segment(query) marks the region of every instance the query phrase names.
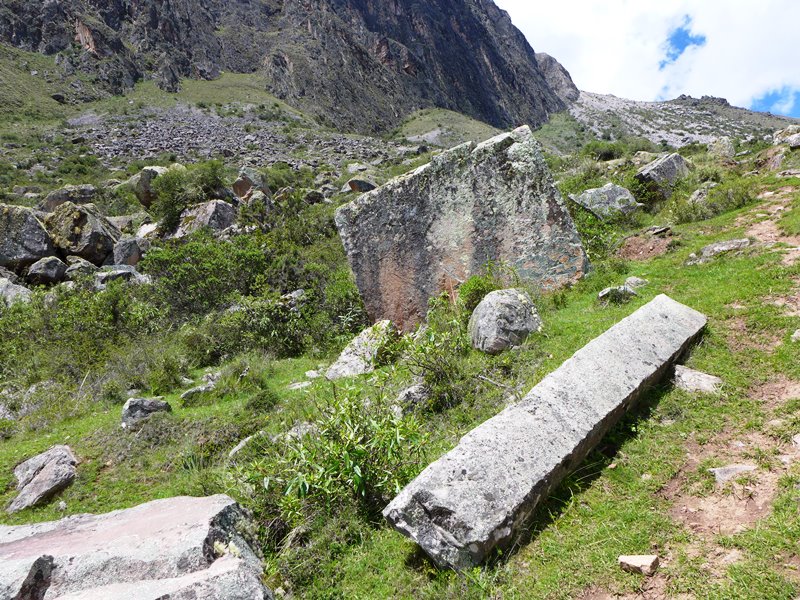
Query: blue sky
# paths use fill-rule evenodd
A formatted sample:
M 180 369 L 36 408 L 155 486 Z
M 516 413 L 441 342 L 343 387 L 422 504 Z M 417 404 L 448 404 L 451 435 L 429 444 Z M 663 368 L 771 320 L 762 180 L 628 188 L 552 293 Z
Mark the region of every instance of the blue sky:
M 800 18 L 800 0 L 609 0 L 560 0 L 554 3 L 541 3 L 528 0 L 495 0 L 500 7 L 506 10 L 537 52 L 547 52 L 560 61 L 570 72 L 578 87 L 584 90 L 639 100 L 669 99 L 685 93 L 697 97 L 705 95 L 724 97 L 737 106 L 800 117 L 800 50 L 797 43 Z

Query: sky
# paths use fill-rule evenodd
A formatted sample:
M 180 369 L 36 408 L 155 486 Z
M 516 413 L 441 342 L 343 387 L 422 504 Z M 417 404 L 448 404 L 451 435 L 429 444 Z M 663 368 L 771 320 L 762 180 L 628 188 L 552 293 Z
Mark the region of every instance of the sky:
M 579 89 L 637 100 L 664 100 L 687 94 L 696 97 L 708 95 L 726 98 L 731 104 L 756 110 L 800 117 L 800 0 L 547 0 L 495 0 L 497 5 L 508 11 L 515 25 L 524 33 L 535 51 L 551 54 L 567 68 Z

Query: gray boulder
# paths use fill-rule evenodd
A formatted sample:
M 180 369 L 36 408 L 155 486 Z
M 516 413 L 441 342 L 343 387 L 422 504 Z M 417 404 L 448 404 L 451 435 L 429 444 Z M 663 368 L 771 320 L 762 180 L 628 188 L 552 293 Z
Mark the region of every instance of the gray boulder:
M 27 280 L 34 285 L 48 285 L 58 283 L 64 280 L 68 266 L 57 257 L 46 257 L 33 264 L 29 269 L 27 275 Z
M 94 272 L 94 288 L 99 291 L 104 289 L 111 281 L 122 280 L 132 284 L 143 285 L 151 283 L 151 278 L 138 272 L 134 267 L 127 265 L 110 265 L 102 268 Z
M 383 320 L 361 332 L 342 352 L 337 360 L 328 369 L 326 373 L 327 380 L 335 380 L 374 372 L 380 351 L 398 335 L 393 324 L 387 320 Z
M 32 293 L 29 289 L 21 285 L 15 284 L 6 278 L 0 278 L 0 300 L 6 307 L 10 307 L 13 304 L 19 302 L 27 302 L 31 300 Z
M 398 395 L 396 402 L 402 409 L 407 409 L 421 407 L 428 403 L 431 397 L 431 390 L 424 383 L 420 383 L 408 387 L 402 390 Z
M 552 289 L 577 281 L 587 272 L 589 264 L 573 222 L 553 181 L 538 144 L 527 126 L 478 144 L 468 142 L 434 157 L 430 163 L 363 195 L 336 211 L 335 220 L 369 316 L 372 320 L 389 319 L 408 332 L 425 319 L 429 299 L 481 270 L 487 260 L 504 262 L 515 268 L 522 278 L 532 281 L 543 289 Z
M 261 192 L 267 198 L 271 198 L 271 192 L 263 176 L 254 169 L 248 167 L 244 167 L 240 169 L 237 180 L 233 184 L 233 191 L 239 199 L 249 198 L 251 194 L 257 191 Z
M 630 407 L 634 406 L 647 390 L 667 374 L 673 362 L 684 353 L 705 327 L 706 317 L 662 294 L 586 345 L 534 387 L 522 401 L 512 405 L 466 434 L 455 448 L 424 469 L 382 512 L 393 528 L 413 539 L 439 566 L 465 570 L 483 563 L 494 549 L 511 545 L 538 505 L 579 464 Z
M 690 163 L 679 154 L 673 153 L 657 159 L 643 167 L 634 177 L 652 192 L 666 200 L 670 198 L 675 184 L 681 179 L 689 175 L 690 169 Z
M 58 521 L 18 526 L 0 526 L 0 597 L 27 599 L 56 598 L 66 600 L 126 599 L 133 600 L 197 600 L 201 599 L 256 600 L 272 599 L 272 594 L 261 582 L 262 566 L 247 538 L 241 532 L 253 529 L 246 512 L 228 496 L 217 495 L 204 498 L 178 497 L 158 500 L 127 509 L 99 515 L 76 515 Z
M 736 153 L 734 144 L 730 138 L 726 136 L 722 136 L 711 141 L 708 145 L 709 154 L 716 157 L 726 159 L 730 159 L 734 157 Z
M 7 513 L 14 513 L 27 508 L 41 504 L 70 485 L 76 477 L 76 472 L 77 459 L 68 446 L 58 445 L 22 463 L 15 468 L 14 473 L 17 480 L 17 488 L 20 492 L 7 509 Z
M 0 204 L 0 266 L 9 268 L 14 270 L 28 266 L 40 259 L 55 254 L 55 248 L 45 227 L 32 209 L 23 207 Z
M 237 215 L 236 209 L 230 204 L 221 200 L 214 200 L 202 203 L 188 209 L 182 213 L 178 228 L 172 237 L 179 239 L 187 236 L 206 227 L 217 233 L 221 232 L 235 223 Z
M 362 179 L 354 178 L 349 180 L 346 184 L 350 191 L 361 193 L 365 193 L 374 190 L 377 186 L 373 183 L 369 181 Z
M 632 193 L 624 187 L 609 183 L 599 188 L 589 189 L 578 195 L 570 197 L 573 201 L 587 209 L 600 219 L 607 220 L 630 214 L 645 206 L 638 203 Z
M 542 324 L 532 300 L 526 292 L 514 289 L 492 291 L 487 294 L 474 310 L 469 323 L 469 331 L 473 348 L 494 355 L 511 348 L 521 345 L 532 332 L 540 331 Z
M 750 239 L 744 238 L 739 238 L 710 244 L 702 248 L 699 255 L 692 253 L 686 263 L 688 265 L 693 265 L 702 264 L 710 261 L 715 257 L 721 254 L 727 253 L 732 251 L 745 249 L 751 245 Z
M 0 266 L 0 278 L 4 278 L 10 281 L 15 284 L 19 283 L 20 279 L 14 272 L 4 267 Z
M 676 365 L 673 382 L 676 388 L 690 392 L 698 392 L 711 394 L 718 393 L 723 383 L 721 378 L 698 371 L 692 369 L 681 365 Z
M 153 414 L 159 412 L 172 412 L 171 405 L 167 402 L 157 398 L 152 398 L 148 399 L 142 398 L 131 398 L 126 401 L 122 411 L 122 428 L 127 429 L 133 428 Z
M 113 251 L 114 246 L 121 236 L 121 232 L 105 218 L 93 204 L 89 204 L 78 206 L 68 201 L 55 208 L 57 209 L 46 218 L 46 226 L 56 247 L 66 254 L 78 256 L 98 266 L 103 264 L 106 259 Z
M 140 172 L 129 179 L 127 183 L 139 201 L 144 207 L 149 208 L 156 199 L 156 195 L 152 187 L 152 182 L 161 175 L 165 174 L 169 170 L 165 167 L 157 166 L 149 166 L 143 168 Z
M 602 290 L 598 295 L 598 300 L 605 304 L 622 304 L 627 302 L 638 295 L 633 286 L 632 286 L 627 283 L 621 286 L 609 287 Z
M 146 251 L 150 248 L 150 244 L 149 240 L 145 240 L 134 236 L 124 235 L 115 243 L 113 251 L 113 265 L 123 265 L 136 266 L 143 257 Z
M 79 278 L 87 275 L 91 275 L 97 271 L 98 267 L 83 258 L 75 256 L 67 256 L 67 269 L 65 273 L 65 278 L 70 281 L 73 281 Z
M 790 125 L 789 127 L 775 132 L 773 136 L 773 141 L 774 145 L 787 144 L 791 146 L 793 142 L 797 145 L 794 147 L 800 147 L 800 125 Z
M 92 185 L 68 185 L 62 188 L 49 193 L 39 206 L 39 209 L 45 212 L 53 212 L 57 207 L 66 202 L 70 202 L 78 205 L 83 204 L 92 203 L 97 195 L 97 189 Z

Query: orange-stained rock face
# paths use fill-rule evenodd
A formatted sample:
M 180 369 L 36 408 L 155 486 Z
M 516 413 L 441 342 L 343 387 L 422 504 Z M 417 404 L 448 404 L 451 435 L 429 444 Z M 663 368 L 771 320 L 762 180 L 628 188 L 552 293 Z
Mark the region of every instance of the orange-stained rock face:
M 478 145 L 467 143 L 445 152 L 411 174 L 400 177 L 340 208 L 336 214 L 336 223 L 367 310 L 372 320 L 389 319 L 406 332 L 425 319 L 429 298 L 443 292 L 451 293 L 458 283 L 481 270 L 487 261 L 500 261 L 514 267 L 521 277 L 547 290 L 574 282 L 585 274 L 589 265 L 575 227 L 528 127 L 523 127 Z

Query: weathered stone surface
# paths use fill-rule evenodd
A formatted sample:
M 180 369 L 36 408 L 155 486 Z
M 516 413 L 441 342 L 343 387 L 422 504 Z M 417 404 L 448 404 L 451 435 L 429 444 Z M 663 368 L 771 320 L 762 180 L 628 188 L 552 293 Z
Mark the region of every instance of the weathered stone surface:
M 0 278 L 0 299 L 6 307 L 8 307 L 17 302 L 27 302 L 30 300 L 32 293 L 29 289 L 21 285 L 15 284 L 6 278 Z
M 380 350 L 397 335 L 393 324 L 387 320 L 383 320 L 368 328 L 363 331 L 347 345 L 333 365 L 330 366 L 326 372 L 327 379 L 333 380 L 365 374 L 374 371 Z
M 33 264 L 29 269 L 27 274 L 27 278 L 29 282 L 35 285 L 47 285 L 57 283 L 63 280 L 66 274 L 68 268 L 66 264 L 56 257 L 46 257 Z
M 606 220 L 613 219 L 622 215 L 627 215 L 643 207 L 642 203 L 638 203 L 632 193 L 624 187 L 611 183 L 609 183 L 599 188 L 589 189 L 575 196 L 571 196 L 572 200 L 585 208 L 601 219 Z
M 249 544 L 238 531 L 246 529 L 247 517 L 234 500 L 223 494 L 204 498 L 181 497 L 158 500 L 132 508 L 99 515 L 78 515 L 52 522 L 12 527 L 0 526 L 0 598 L 50 598 L 62 600 L 128 599 L 133 600 L 194 600 L 202 598 L 217 598 L 229 600 L 264 600 L 273 597 L 260 581 L 262 566 Z M 19 595 L 27 582 L 29 595 Z
M 469 331 L 473 348 L 493 355 L 522 344 L 531 333 L 540 330 L 542 324 L 535 307 L 529 295 L 521 290 L 508 289 L 493 291 L 486 295 L 474 310 L 469 323 Z
M 409 409 L 424 406 L 431 399 L 431 392 L 428 386 L 423 383 L 418 383 L 402 390 L 398 395 L 396 402 L 402 409 Z
M 156 195 L 152 187 L 152 182 L 158 177 L 167 172 L 168 168 L 159 166 L 149 166 L 143 168 L 140 172 L 129 179 L 127 184 L 133 191 L 139 201 L 144 207 L 149 208 L 156 199 Z
M 789 140 L 795 136 L 800 135 L 800 125 L 790 125 L 790 126 L 781 130 L 775 132 L 773 136 L 773 143 L 776 145 L 789 143 Z
M 694 206 L 699 206 L 703 207 L 708 205 L 709 194 L 711 190 L 718 186 L 718 184 L 714 182 L 705 182 L 689 197 L 688 204 Z
M 735 147 L 730 137 L 722 136 L 723 137 L 716 138 L 708 144 L 708 150 L 711 155 L 716 157 L 728 159 L 733 158 L 736 152 Z
M 56 208 L 54 212 L 47 217 L 46 225 L 54 243 L 64 253 L 81 257 L 96 265 L 100 266 L 113 251 L 114 245 L 119 238 L 121 234 L 99 211 L 93 204 L 77 205 L 70 202 L 65 202 Z
M 136 266 L 142 258 L 147 249 L 150 247 L 150 242 L 146 240 L 134 236 L 124 235 L 115 243 L 113 251 L 113 265 L 123 265 Z
M 702 331 L 706 323 L 706 317 L 662 294 L 585 346 L 530 391 L 520 403 L 510 406 L 463 437 L 457 447 L 428 467 L 384 509 L 384 516 L 399 531 L 413 539 L 439 566 L 466 569 L 483 562 L 494 548 L 507 546 L 534 509 L 587 454 L 647 389 L 662 378 Z
M 681 365 L 675 365 L 674 383 L 677 388 L 688 392 L 717 393 L 720 389 L 723 383 L 721 378 L 698 371 L 689 368 Z
M 649 187 L 653 192 L 658 194 L 664 199 L 668 199 L 672 194 L 673 187 L 678 180 L 688 175 L 690 170 L 690 163 L 679 154 L 673 153 L 657 159 L 642 168 L 635 176 L 637 180 Z
M 390 319 L 404 330 L 409 330 L 426 318 L 428 299 L 479 271 L 487 260 L 503 261 L 516 269 L 523 279 L 532 281 L 544 289 L 552 289 L 575 281 L 583 276 L 590 266 L 574 225 L 529 128 L 522 127 L 477 145 L 467 143 L 436 156 L 431 162 L 364 195 L 337 210 L 336 223 L 368 313 L 373 320 Z
M 621 568 L 628 572 L 650 576 L 654 575 L 658 568 L 659 564 L 659 557 L 656 555 L 622 555 L 618 557 L 618 563 Z
M 729 481 L 742 475 L 749 472 L 755 471 L 757 467 L 753 465 L 748 465 L 734 464 L 721 467 L 708 469 L 709 472 L 714 475 L 716 483 L 719 485 L 723 485 Z
M 33 210 L 23 207 L 0 204 L 0 266 L 16 269 L 30 265 L 42 258 L 55 255 L 55 248 L 46 229 Z
M 369 181 L 363 179 L 353 178 L 348 181 L 346 185 L 349 189 L 347 190 L 360 193 L 365 193 L 374 190 L 377 186 L 373 183 Z
M 736 250 L 741 250 L 750 246 L 752 242 L 746 238 L 736 239 L 713 243 L 708 245 L 701 249 L 699 256 L 694 253 L 692 253 L 686 263 L 688 265 L 694 265 L 706 263 L 718 255 Z
M 94 274 L 99 268 L 83 258 L 75 256 L 68 256 L 67 261 L 68 267 L 65 276 L 67 280 L 74 280 L 82 276 Z
M 39 209 L 46 212 L 53 212 L 57 207 L 66 202 L 71 202 L 75 204 L 86 204 L 92 202 L 97 194 L 96 188 L 92 185 L 68 185 L 61 189 L 50 192 L 39 206 Z
M 140 285 L 145 284 L 149 284 L 151 280 L 150 276 L 139 273 L 134 267 L 127 265 L 110 265 L 102 268 L 94 272 L 94 286 L 96 290 L 103 290 L 109 282 L 116 280 L 121 280 Z
M 800 328 L 793 333 L 791 337 L 791 342 L 796 343 L 800 342 Z
M 169 403 L 159 399 L 131 398 L 126 401 L 122 411 L 122 428 L 133 428 L 140 422 L 155 413 L 160 412 L 171 412 L 172 409 Z
M 254 169 L 247 167 L 243 167 L 240 171 L 237 179 L 232 186 L 233 190 L 237 197 L 243 199 L 248 197 L 254 192 L 258 191 L 265 195 L 266 198 L 271 198 L 271 192 L 262 175 Z
M 636 289 L 643 287 L 648 285 L 649 281 L 645 279 L 634 276 L 629 276 L 625 281 L 624 285 L 635 290 Z
M 213 200 L 191 207 L 182 213 L 179 226 L 173 237 L 180 238 L 187 236 L 205 227 L 209 228 L 215 232 L 221 232 L 236 222 L 236 209 L 229 203 L 219 200 Z
M 15 468 L 14 473 L 17 480 L 17 487 L 19 493 L 9 506 L 6 512 L 13 513 L 42 503 L 71 484 L 76 475 L 77 459 L 69 447 L 61 445 L 52 448 L 22 463 Z

